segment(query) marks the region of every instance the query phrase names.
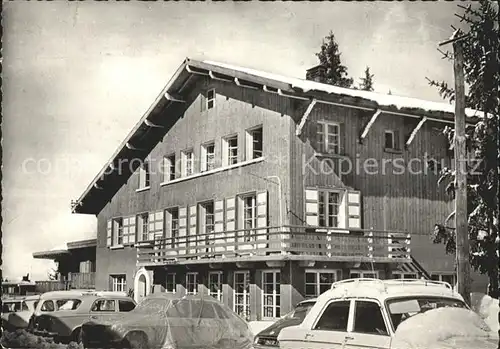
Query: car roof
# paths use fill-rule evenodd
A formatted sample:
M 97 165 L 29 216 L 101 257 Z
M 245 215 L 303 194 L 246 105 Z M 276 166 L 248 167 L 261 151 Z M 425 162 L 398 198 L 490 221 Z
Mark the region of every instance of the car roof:
M 384 301 L 389 298 L 409 296 L 420 296 L 443 297 L 451 298 L 463 301 L 463 299 L 448 283 L 430 280 L 414 279 L 399 279 L 385 280 L 375 279 L 360 278 L 356 279 L 348 279 L 333 283 L 331 289 L 323 293 L 317 300 L 322 300 L 334 298 L 375 298 L 381 301 Z
M 45 293 L 40 296 L 40 299 L 45 300 L 49 300 L 66 299 L 69 297 L 73 298 L 84 297 L 107 298 L 114 298 L 118 297 L 129 298 L 124 292 L 100 291 L 86 290 L 69 290 L 65 291 L 53 291 Z

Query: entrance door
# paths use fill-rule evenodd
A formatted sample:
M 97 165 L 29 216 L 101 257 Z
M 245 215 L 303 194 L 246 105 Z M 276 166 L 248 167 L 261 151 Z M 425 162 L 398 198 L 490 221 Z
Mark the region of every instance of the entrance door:
M 250 318 L 250 294 L 249 290 L 250 284 L 250 271 L 239 271 L 234 273 L 234 289 L 233 310 L 239 315 L 248 321 Z
M 147 296 L 147 283 L 146 278 L 144 274 L 143 274 L 139 276 L 138 285 L 138 302 L 142 301 L 143 298 Z

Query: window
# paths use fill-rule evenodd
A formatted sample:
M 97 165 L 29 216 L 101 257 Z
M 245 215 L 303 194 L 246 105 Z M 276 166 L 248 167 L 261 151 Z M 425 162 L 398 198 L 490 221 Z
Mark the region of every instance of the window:
M 332 284 L 340 279 L 340 271 L 333 270 L 329 271 L 306 270 L 305 277 L 305 296 L 309 298 L 316 297 L 330 289 Z
M 244 233 L 245 237 L 244 241 L 250 241 L 253 234 L 253 229 L 255 229 L 257 225 L 256 202 L 256 195 L 251 195 L 243 197 L 243 229 L 245 229 Z
M 149 164 L 147 161 L 143 162 L 139 169 L 139 189 L 149 188 L 150 186 L 150 169 Z
M 204 217 L 204 233 L 209 234 L 214 232 L 215 224 L 214 208 L 214 204 L 213 202 L 209 202 L 202 205 L 203 209 Z
M 55 307 L 53 301 L 49 300 L 47 301 L 46 301 L 42 304 L 41 309 L 42 312 L 51 312 L 55 310 Z
M 333 331 L 339 331 L 346 332 L 347 328 L 349 313 L 350 305 L 350 301 L 337 301 L 330 303 L 322 314 L 319 320 L 315 326 L 314 325 L 314 330 Z
M 194 172 L 194 155 L 192 150 L 188 150 L 183 152 L 183 162 L 184 166 L 183 168 L 184 172 L 184 176 L 189 176 L 193 174 Z
M 264 318 L 280 318 L 280 272 L 274 271 L 263 271 L 263 279 L 262 283 L 263 287 L 263 303 L 262 301 L 263 310 L 262 314 Z
M 339 192 L 320 190 L 318 193 L 318 222 L 319 226 L 324 227 L 339 227 L 340 225 L 339 214 L 342 201 L 342 194 Z
M 385 130 L 384 137 L 384 143 L 385 149 L 396 149 L 395 136 L 395 135 L 394 131 L 390 130 Z
M 234 136 L 223 139 L 223 165 L 225 166 L 229 166 L 237 163 L 238 161 L 238 140 L 237 136 Z
M 186 294 L 190 295 L 194 295 L 197 294 L 197 285 L 198 287 L 197 280 L 197 275 L 199 275 L 195 272 L 188 272 L 186 275 Z
M 350 272 L 350 278 L 370 278 L 377 279 L 379 278 L 378 273 L 378 271 L 364 271 L 354 270 Z
M 113 229 L 114 245 L 122 245 L 123 243 L 124 232 L 123 227 L 123 219 L 121 218 L 117 218 L 113 219 Z
M 166 210 L 166 215 L 165 215 L 168 223 L 166 226 L 167 232 L 170 233 L 166 235 L 171 237 L 170 243 L 172 247 L 175 247 L 175 241 L 178 236 L 179 230 L 179 212 L 178 208 L 171 208 Z
M 443 274 L 433 273 L 435 274 L 431 274 L 431 279 L 436 281 L 440 281 L 449 283 L 454 289 L 457 282 L 455 274 L 449 274 L 441 273 Z
M 246 156 L 246 160 L 256 159 L 263 156 L 263 130 L 262 126 L 247 131 L 247 141 L 246 148 L 247 152 Z
M 111 275 L 112 287 L 112 291 L 119 292 L 126 292 L 126 276 L 124 275 L 113 275 L 112 277 Z
M 134 309 L 135 309 L 135 303 L 132 302 L 127 300 L 118 300 L 119 306 L 119 311 L 122 312 L 128 312 Z
M 143 213 L 138 215 L 137 216 L 137 225 L 136 223 L 137 231 L 137 237 L 138 241 L 148 241 L 149 225 L 149 214 L 147 213 Z
M 399 272 L 395 271 L 397 272 L 392 272 L 393 278 L 394 279 L 418 279 L 418 277 L 417 273 L 409 273 Z
M 222 281 L 223 273 L 221 272 L 209 272 L 208 278 L 208 282 L 209 294 L 210 295 L 220 301 L 222 301 Z
M 233 311 L 246 320 L 249 320 L 250 314 L 250 295 L 249 291 L 250 279 L 250 273 L 247 271 L 239 271 L 234 273 L 234 292 Z
M 166 276 L 166 283 L 165 288 L 167 293 L 176 293 L 176 274 L 174 273 L 167 273 Z
M 201 151 L 201 156 L 202 160 L 201 167 L 201 172 L 209 171 L 215 168 L 215 145 L 214 143 L 210 143 L 202 146 Z
M 76 310 L 82 302 L 80 301 L 82 300 L 74 299 L 62 299 L 56 301 L 57 309 L 58 310 Z
M 386 327 L 382 313 L 379 304 L 369 301 L 355 301 L 354 328 L 354 332 L 367 334 L 382 335 L 388 335 L 387 327 Z
M 95 301 L 91 309 L 92 312 L 114 312 L 116 307 L 115 304 L 115 300 L 113 299 L 100 299 Z
M 335 123 L 323 122 L 317 122 L 317 144 L 320 152 L 338 154 L 340 153 L 340 128 L 339 124 Z
M 166 157 L 163 159 L 163 182 L 168 182 L 174 180 L 176 177 L 176 168 L 175 155 L 171 155 Z
M 216 96 L 215 89 L 211 89 L 207 91 L 207 97 L 206 101 L 207 105 L 207 109 L 210 109 L 214 107 L 215 105 L 215 98 Z

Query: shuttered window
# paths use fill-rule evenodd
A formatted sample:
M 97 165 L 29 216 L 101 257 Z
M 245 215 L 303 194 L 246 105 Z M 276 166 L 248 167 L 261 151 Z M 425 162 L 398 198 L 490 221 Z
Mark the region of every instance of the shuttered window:
M 361 229 L 361 194 L 359 191 L 339 189 L 340 190 L 324 189 L 305 189 L 305 215 L 306 225 L 333 228 Z

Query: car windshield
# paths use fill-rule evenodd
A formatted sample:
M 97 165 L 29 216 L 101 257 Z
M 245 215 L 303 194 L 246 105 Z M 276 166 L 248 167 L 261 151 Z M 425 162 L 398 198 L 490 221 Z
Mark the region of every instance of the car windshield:
M 409 318 L 420 313 L 423 313 L 429 310 L 446 307 L 463 308 L 468 308 L 463 301 L 456 299 L 440 297 L 418 297 L 403 297 L 387 300 L 387 306 L 394 330 L 404 321 Z
M 286 315 L 285 314 L 284 319 L 291 319 L 293 318 L 298 319 L 302 322 L 309 312 L 315 303 L 313 302 L 309 302 L 305 303 L 297 304 L 296 308 Z

